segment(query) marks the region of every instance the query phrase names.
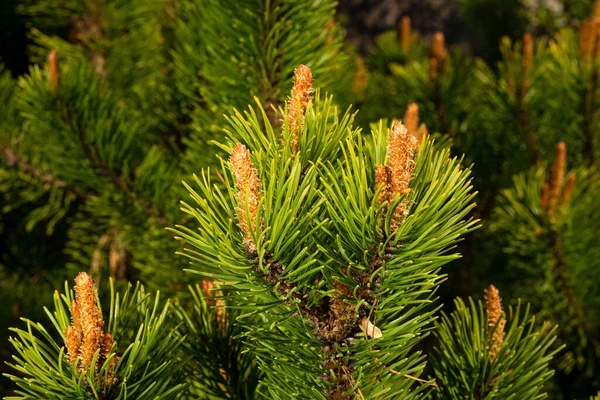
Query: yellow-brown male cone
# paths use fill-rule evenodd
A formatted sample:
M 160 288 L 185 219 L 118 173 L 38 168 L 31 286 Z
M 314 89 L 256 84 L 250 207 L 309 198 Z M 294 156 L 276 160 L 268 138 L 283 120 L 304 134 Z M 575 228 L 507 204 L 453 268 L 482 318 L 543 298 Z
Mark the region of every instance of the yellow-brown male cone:
M 429 61 L 429 77 L 430 81 L 434 81 L 438 78 L 439 72 L 439 64 L 438 60 L 434 57 L 431 57 Z
M 107 359 L 114 341 L 110 333 L 104 332 L 104 322 L 97 301 L 97 293 L 92 278 L 86 273 L 81 272 L 76 278 L 75 294 L 76 300 L 73 300 L 71 308 L 72 320 L 72 325 L 65 330 L 65 343 L 70 361 L 73 366 L 79 358 L 78 371 L 87 372 L 91 367 L 97 372 Z M 99 354 L 95 365 L 92 364 L 93 358 L 98 350 Z M 108 381 L 112 381 L 111 370 L 110 368 Z M 115 358 L 112 367 L 116 364 L 117 358 Z
M 81 360 L 80 368 L 87 369 L 92 364 L 92 360 L 97 350 L 99 350 L 102 342 L 104 322 L 100 311 L 97 305 L 97 295 L 92 278 L 87 273 L 80 273 L 75 280 L 76 305 L 75 309 L 79 312 L 78 320 L 80 324 L 80 328 L 82 335 L 79 353 Z
M 526 33 L 523 35 L 522 64 L 522 88 L 526 90 L 530 87 L 530 83 L 527 77 L 529 71 L 533 63 L 534 52 L 533 45 L 533 41 L 532 37 L 530 33 Z
M 246 146 L 238 143 L 234 148 L 231 154 L 230 159 L 237 189 L 239 190 L 236 195 L 237 207 L 236 211 L 237 213 L 238 224 L 244 236 L 244 244 L 247 252 L 251 254 L 256 253 L 256 244 L 253 240 L 249 223 L 255 223 L 259 211 L 260 193 L 260 182 L 257 172 L 250 159 L 250 154 Z
M 60 73 L 57 54 L 56 50 L 53 50 L 48 54 L 47 59 L 49 71 L 49 83 L 54 95 L 56 96 L 58 88 L 58 85 L 60 77 Z
M 387 159 L 387 164 L 390 171 L 390 202 L 396 196 L 400 196 L 404 194 L 409 190 L 408 186 L 415 167 L 415 162 L 414 157 L 418 142 L 416 137 L 409 134 L 405 126 L 396 120 L 393 124 L 388 138 Z M 395 210 L 391 225 L 392 230 L 396 232 L 408 213 L 408 199 L 405 197 Z
M 407 108 L 404 117 L 403 122 L 407 130 L 408 134 L 413 136 L 418 137 L 419 115 L 419 109 L 417 103 L 410 103 Z
M 288 124 L 290 132 L 290 145 L 293 153 L 298 152 L 299 138 L 299 131 L 300 127 L 304 122 L 304 115 L 308 104 L 311 98 L 313 77 L 310 68 L 305 65 L 299 65 L 295 71 L 294 76 L 294 84 L 290 98 L 288 101 Z
M 569 177 L 563 189 L 561 199 L 561 205 L 565 206 L 569 203 L 576 180 L 576 176 L 573 172 Z
M 400 36 L 402 51 L 407 52 L 410 48 L 414 40 L 414 34 L 412 33 L 411 20 L 409 16 L 403 16 L 401 20 L 400 29 Z
M 556 147 L 556 151 L 554 163 L 551 167 L 549 183 L 548 209 L 550 218 L 555 217 L 556 208 L 559 203 L 563 187 L 566 165 L 566 144 L 563 142 L 559 142 Z
M 534 49 L 533 48 L 533 39 L 531 33 L 525 33 L 523 36 L 523 55 L 522 64 L 524 72 L 525 73 L 530 69 L 533 62 Z
M 487 333 L 489 334 L 493 331 L 493 335 L 491 339 L 492 345 L 489 349 L 490 355 L 490 360 L 493 361 L 497 356 L 502 346 L 504 337 L 504 330 L 506 322 L 502 314 L 503 314 L 501 300 L 498 289 L 494 285 L 490 285 L 485 291 L 484 294 L 486 311 L 488 316 L 488 322 Z
M 584 21 L 579 33 L 579 43 L 580 57 L 583 59 L 593 53 L 593 49 L 595 45 L 597 24 L 593 19 Z
M 445 46 L 445 35 L 441 32 L 437 32 L 434 37 L 432 48 L 432 56 L 436 59 L 441 63 L 446 59 L 447 55 L 447 50 Z

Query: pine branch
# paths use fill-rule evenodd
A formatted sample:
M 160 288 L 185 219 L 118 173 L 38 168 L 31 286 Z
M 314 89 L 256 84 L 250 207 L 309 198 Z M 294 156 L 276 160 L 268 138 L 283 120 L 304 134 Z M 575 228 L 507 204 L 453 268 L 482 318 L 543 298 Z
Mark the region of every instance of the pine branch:
M 530 160 L 531 165 L 536 165 L 540 158 L 540 147 L 537 133 L 532 128 L 530 121 L 530 116 L 525 103 L 524 98 L 526 89 L 522 85 L 518 85 L 516 89 L 516 106 L 517 108 L 516 113 L 518 116 L 519 123 L 523 130 L 527 139 L 531 153 Z
M 548 245 L 551 253 L 554 259 L 554 271 L 560 291 L 560 292 L 566 296 L 568 303 L 568 308 L 574 319 L 576 324 L 581 327 L 586 334 L 590 333 L 591 329 L 585 318 L 585 314 L 577 297 L 575 291 L 567 274 L 567 264 L 562 252 L 562 245 L 556 225 L 553 223 L 548 234 Z
M 91 192 L 87 192 L 75 186 L 68 185 L 63 181 L 55 177 L 48 173 L 42 171 L 35 166 L 25 161 L 16 154 L 13 149 L 8 146 L 4 146 L 1 151 L 2 156 L 8 168 L 16 169 L 28 175 L 29 175 L 43 183 L 58 189 L 64 189 L 73 193 L 79 198 L 85 200 L 88 196 L 93 195 Z

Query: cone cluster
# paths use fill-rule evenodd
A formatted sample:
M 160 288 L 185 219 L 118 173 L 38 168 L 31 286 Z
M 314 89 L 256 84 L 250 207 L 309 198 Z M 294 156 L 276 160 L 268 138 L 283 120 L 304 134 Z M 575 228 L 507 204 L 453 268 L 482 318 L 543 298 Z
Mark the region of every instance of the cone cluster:
M 97 295 L 93 280 L 88 274 L 82 272 L 76 277 L 75 296 L 71 306 L 72 324 L 65 330 L 65 344 L 71 365 L 76 366 L 79 372 L 86 373 L 91 369 L 98 373 L 108 357 L 114 342 L 111 334 L 104 331 L 104 323 L 101 311 L 98 306 Z M 114 367 L 118 361 L 118 357 L 114 357 L 109 368 L 107 382 L 113 382 Z M 99 353 L 97 358 L 94 363 L 94 356 Z

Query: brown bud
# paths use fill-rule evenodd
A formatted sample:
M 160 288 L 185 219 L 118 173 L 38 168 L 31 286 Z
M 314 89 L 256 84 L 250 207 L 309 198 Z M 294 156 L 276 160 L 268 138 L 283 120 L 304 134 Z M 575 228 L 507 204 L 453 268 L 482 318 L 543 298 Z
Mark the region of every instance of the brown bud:
M 299 65 L 294 74 L 294 84 L 290 98 L 288 101 L 288 122 L 290 133 L 290 143 L 293 154 L 298 151 L 299 139 L 299 128 L 303 125 L 306 108 L 311 98 L 313 77 L 310 68 L 305 65 Z
M 256 245 L 253 241 L 250 228 L 249 223 L 255 223 L 259 211 L 260 191 L 260 183 L 257 172 L 250 159 L 250 154 L 246 147 L 241 144 L 237 144 L 231 154 L 230 160 L 232 167 L 238 192 L 236 198 L 238 205 L 236 210 L 237 214 L 238 224 L 244 236 L 244 242 L 247 252 L 251 254 L 256 253 Z
M 523 90 L 527 90 L 531 85 L 531 84 L 528 78 L 528 73 L 532 65 L 533 61 L 534 52 L 533 51 L 533 41 L 532 37 L 530 33 L 525 33 L 523 37 L 522 47 L 523 46 L 522 53 L 522 80 L 521 85 Z
M 593 17 L 592 19 L 585 21 L 582 26 L 580 31 L 579 38 L 580 58 L 585 59 L 596 53 L 598 45 L 598 23 L 599 19 Z
M 87 373 L 91 367 L 97 373 L 108 358 L 114 341 L 111 334 L 104 331 L 104 322 L 97 301 L 97 292 L 92 279 L 87 273 L 80 273 L 75 280 L 76 284 L 75 289 L 76 300 L 73 300 L 71 305 L 72 323 L 65 331 L 65 344 L 71 365 L 74 366 L 79 358 L 78 372 Z M 114 357 L 109 367 L 107 379 L 104 384 L 117 382 L 113 377 L 114 369 L 119 357 Z M 96 364 L 92 364 L 95 354 L 98 353 Z
M 92 364 L 92 360 L 97 350 L 100 349 L 103 333 L 103 328 L 104 324 L 102 316 L 97 304 L 97 295 L 92 278 L 87 273 L 80 273 L 75 280 L 76 284 L 75 289 L 79 315 L 80 328 L 82 335 L 81 345 L 79 352 L 81 360 L 80 369 L 87 370 Z
M 527 90 L 531 85 L 527 75 L 533 63 L 534 52 L 533 45 L 533 41 L 532 37 L 530 33 L 524 33 L 522 46 L 523 44 L 522 65 L 522 89 Z
M 544 213 L 545 214 L 547 214 L 548 210 L 549 202 L 550 190 L 550 186 L 548 182 L 545 182 L 543 186 L 542 192 L 541 195 L 541 206 Z
M 551 168 L 549 183 L 549 195 L 548 206 L 551 218 L 553 216 L 560 199 L 565 174 L 566 164 L 566 146 L 564 142 L 558 142 L 556 149 L 556 153 L 554 162 Z
M 567 182 L 564 187 L 562 191 L 561 205 L 564 206 L 568 204 L 572 195 L 572 191 L 573 191 L 576 180 L 576 176 L 575 173 L 572 173 L 567 180 Z
M 591 30 L 591 26 L 590 21 L 585 21 L 582 26 L 579 33 L 579 43 L 580 57 L 585 58 L 590 52 Z
M 437 80 L 439 71 L 439 63 L 437 59 L 433 57 L 431 57 L 429 61 L 429 77 L 431 82 Z
M 407 16 L 403 16 L 401 20 L 400 29 L 400 34 L 401 48 L 405 53 L 409 50 L 413 43 L 414 39 L 414 35 L 412 31 L 411 23 L 411 19 Z
M 396 120 L 393 124 L 388 140 L 387 157 L 387 162 L 390 172 L 390 186 L 392 199 L 396 196 L 400 196 L 404 194 L 409 190 L 408 186 L 411 179 L 415 166 L 414 156 L 417 145 L 417 137 L 408 134 L 406 127 Z M 392 219 L 392 230 L 396 232 L 408 213 L 408 199 L 406 198 L 397 206 Z
M 207 297 L 209 297 L 213 295 L 212 291 L 213 291 L 214 284 L 212 280 L 203 280 L 201 284 L 201 286 L 203 294 Z
M 600 0 L 596 0 L 594 3 L 594 8 L 593 17 L 596 19 L 600 19 Z
M 60 79 L 60 72 L 56 50 L 51 50 L 47 57 L 47 60 L 49 68 L 49 84 L 55 96 L 57 95 L 59 81 Z
M 416 137 L 418 136 L 419 116 L 419 109 L 417 103 L 412 103 L 408 105 L 405 113 L 403 122 L 406 128 L 409 135 Z
M 530 33 L 525 33 L 523 36 L 523 56 L 522 60 L 523 74 L 524 75 L 529 71 L 533 62 L 534 51 L 533 46 L 533 41 L 532 37 Z
M 490 334 L 493 332 L 491 340 L 493 343 L 490 349 L 490 359 L 492 363 L 497 356 L 502 346 L 504 337 L 504 329 L 506 321 L 503 316 L 501 300 L 498 289 L 493 285 L 491 285 L 485 290 L 484 294 L 486 310 L 488 317 L 488 322 L 487 333 Z
M 447 50 L 445 46 L 445 35 L 441 32 L 437 32 L 434 36 L 432 48 L 432 56 L 437 59 L 440 64 L 446 59 L 447 55 Z

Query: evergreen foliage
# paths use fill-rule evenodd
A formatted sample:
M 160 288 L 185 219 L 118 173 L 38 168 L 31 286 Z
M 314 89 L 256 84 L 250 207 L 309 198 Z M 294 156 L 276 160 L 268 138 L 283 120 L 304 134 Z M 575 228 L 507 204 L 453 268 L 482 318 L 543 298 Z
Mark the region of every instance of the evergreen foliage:
M 146 294 L 142 285 L 130 286 L 122 293 L 117 293 L 111 280 L 110 287 L 110 304 L 105 335 L 112 336 L 111 345 L 105 349 L 91 347 L 91 363 L 97 367 L 84 369 L 86 349 L 74 355 L 65 351 L 62 341 L 69 343 L 69 330 L 79 317 L 84 328 L 82 346 L 89 346 L 94 344 L 86 339 L 92 334 L 88 328 L 99 322 L 89 320 L 93 314 L 76 315 L 75 307 L 84 308 L 86 300 L 96 307 L 101 314 L 102 308 L 93 287 L 82 288 L 78 282 L 76 297 L 65 283 L 65 293 L 54 293 L 54 312 L 44 309 L 56 334 L 42 324 L 25 319 L 27 329 L 11 329 L 15 335 L 11 340 L 16 350 L 12 366 L 20 375 L 8 375 L 20 387 L 15 396 L 6 399 L 26 399 L 37 398 L 60 399 L 68 398 L 93 399 L 122 399 L 126 398 L 147 399 L 175 399 L 185 386 L 178 381 L 180 364 L 175 350 L 183 342 L 165 329 L 169 306 L 159 307 L 159 295 L 154 296 Z M 100 314 L 100 325 L 104 325 Z
M 497 272 L 502 275 L 511 293 L 518 294 L 528 301 L 534 301 L 541 317 L 559 324 L 560 341 L 568 345 L 559 357 L 561 370 L 571 375 L 587 377 L 588 384 L 598 386 L 596 375 L 599 350 L 597 324 L 598 300 L 600 296 L 592 278 L 598 271 L 598 257 L 593 233 L 599 226 L 598 214 L 593 204 L 598 200 L 598 179 L 596 170 L 579 169 L 566 175 L 564 170 L 556 172 L 556 161 L 548 174 L 545 169 L 537 167 L 527 173 L 516 176 L 513 187 L 503 190 L 500 194 L 489 231 L 498 239 L 501 260 L 505 267 Z M 560 178 L 558 190 L 554 191 L 548 182 L 556 181 L 558 173 Z M 555 209 L 550 208 L 553 201 Z
M 288 84 L 295 68 L 302 62 L 306 62 L 323 83 L 324 87 L 331 88 L 343 69 L 347 58 L 341 50 L 341 37 L 339 29 L 334 22 L 334 2 L 317 0 L 299 1 L 246 0 L 242 1 L 193 1 L 183 0 L 180 5 L 179 15 L 174 33 L 176 40 L 173 56 L 176 67 L 175 82 L 180 92 L 184 94 L 187 100 L 182 106 L 190 109 L 192 135 L 187 140 L 186 162 L 196 171 L 197 167 L 212 162 L 212 155 L 207 156 L 205 149 L 213 138 L 222 139 L 222 131 L 226 124 L 223 115 L 231 113 L 233 108 L 243 109 L 257 97 L 265 109 L 273 125 L 279 125 L 274 108 L 282 106 L 288 89 Z
M 564 398 L 588 396 L 598 390 L 595 377 L 598 359 L 595 306 L 598 295 L 591 287 L 591 276 L 596 274 L 595 232 L 598 228 L 593 207 L 588 202 L 595 196 L 597 183 L 598 103 L 597 18 L 583 20 L 579 31 L 568 27 L 549 38 L 536 39 L 526 33 L 521 41 L 502 40 L 500 44 L 501 61 L 493 68 L 479 60 L 467 61 L 460 82 L 463 89 L 452 88 L 445 98 L 450 110 L 459 110 L 447 114 L 450 129 L 441 131 L 452 136 L 453 152 L 465 152 L 468 162 L 474 162 L 474 186 L 482 192 L 474 215 L 491 219 L 483 232 L 470 237 L 465 268 L 472 272 L 470 290 L 488 284 L 491 279 L 513 299 L 524 298 L 541 317 L 558 324 L 559 342 L 568 345 L 553 365 L 559 369 L 556 381 L 563 391 Z M 390 106 L 397 109 L 408 103 L 426 87 L 427 53 L 421 53 L 418 64 L 398 57 L 394 60 L 389 55 L 395 47 L 401 50 L 402 36 L 394 42 L 394 33 L 385 33 L 378 44 L 387 43 L 385 52 L 379 48 L 371 55 L 370 66 L 374 72 L 372 101 L 367 95 L 363 108 L 392 112 L 377 101 L 376 87 L 395 88 L 410 82 L 424 82 L 411 87 L 395 90 L 402 103 Z M 546 167 L 555 157 L 556 145 L 560 142 L 570 150 L 562 156 L 560 182 L 555 184 L 554 195 L 544 194 L 544 182 L 550 190 L 556 167 Z M 427 106 L 430 96 L 417 100 L 420 117 L 430 126 L 437 126 Z M 414 73 L 403 75 L 397 72 L 409 69 L 411 65 L 418 65 Z M 553 195 L 556 205 L 542 207 L 544 195 L 547 203 Z M 436 39 L 434 37 L 429 57 L 435 58 Z M 387 72 L 380 65 L 388 65 Z M 552 393 L 559 399 L 562 394 Z
M 178 228 L 177 235 L 188 245 L 183 253 L 191 259 L 193 268 L 204 276 L 217 279 L 235 300 L 234 304 L 251 315 L 261 313 L 262 324 L 247 324 L 247 340 L 265 376 L 259 392 L 270 398 L 345 398 L 356 392 L 358 396 L 389 398 L 418 396 L 425 387 L 417 382 L 425 363 L 422 354 L 409 352 L 425 334 L 435 309 L 432 303 L 435 290 L 440 281 L 439 267 L 458 256 L 451 250 L 458 239 L 476 226 L 477 221 L 464 218 L 473 206 L 468 170 L 460 169 L 458 160 L 449 158 L 447 151 L 435 151 L 431 139 L 422 139 L 410 188 L 380 203 L 380 192 L 388 189 L 375 183 L 376 167 L 394 158 L 395 146 L 405 145 L 393 141 L 398 129 L 406 130 L 396 121 L 392 130 L 380 123 L 370 138 L 357 137 L 358 131 L 352 127 L 352 114 L 338 112 L 329 98 L 321 99 L 317 91 L 314 102 L 307 102 L 304 124 L 289 116 L 296 98 L 293 91 L 291 100 L 282 114 L 284 123 L 280 129 L 274 129 L 261 105 L 230 117 L 230 144 L 223 145 L 231 154 L 230 164 L 223 160 L 219 176 L 225 183 L 224 190 L 214 185 L 209 170 L 195 178 L 195 187 L 188 186 L 195 204 L 184 204 L 183 210 L 195 218 L 200 230 Z M 396 212 L 401 207 L 407 215 L 398 227 Z M 301 66 L 297 71 L 295 91 L 306 68 Z M 298 151 L 294 151 L 294 131 L 297 135 Z M 239 140 L 247 145 L 232 145 Z
M 600 228 L 598 165 L 600 154 L 598 117 L 599 15 L 577 23 L 592 8 L 588 1 L 564 11 L 570 25 L 549 37 L 506 39 L 488 50 L 501 58 L 495 66 L 447 47 L 441 31 L 426 40 L 414 32 L 409 18 L 404 16 L 397 30 L 384 33 L 364 60 L 344 39 L 332 0 L 218 0 L 82 1 L 26 0 L 19 9 L 31 25 L 31 69 L 15 80 L 0 65 L 0 149 L 4 162 L 0 168 L 1 290 L 2 316 L 34 315 L 12 331 L 13 358 L 7 375 L 18 388 L 6 399 L 66 398 L 97 399 L 235 399 L 270 398 L 339 399 L 588 398 L 598 393 L 600 294 L 595 283 L 600 256 L 595 237 Z M 54 294 L 54 312 L 44 309 L 53 326 L 33 322 L 55 287 L 81 269 L 110 286 L 96 292 L 87 273 L 78 275 L 76 289 Z M 504 314 L 496 287 L 486 290 L 486 304 L 456 300 L 454 312 L 438 314 L 452 291 L 465 296 L 493 281 L 511 299 Z M 170 297 L 167 302 L 125 282 L 138 280 Z
M 189 385 L 184 398 L 195 399 L 253 399 L 261 375 L 253 356 L 244 344 L 241 336 L 244 331 L 235 321 L 240 314 L 239 310 L 232 308 L 225 308 L 226 305 L 219 292 L 210 281 L 206 280 L 201 286 L 189 287 L 192 298 L 191 304 L 184 302 L 176 303 L 175 310 L 179 324 L 177 334 L 181 337 L 184 353 L 193 355 L 185 365 L 186 379 Z
M 476 304 L 471 298 L 467 304 L 459 298 L 454 301 L 456 310 L 449 315 L 442 313 L 441 322 L 436 325 L 435 334 L 440 342 L 432 356 L 432 362 L 438 384 L 437 399 L 463 399 L 467 398 L 538 399 L 547 397 L 543 390 L 543 384 L 553 375 L 548 364 L 559 349 L 550 349 L 556 338 L 556 326 L 552 327 L 548 322 L 539 328 L 527 305 L 523 312 L 519 303 L 505 318 L 501 308 L 495 311 L 491 296 L 486 299 L 485 307 L 480 301 Z M 497 289 L 492 286 L 486 295 Z M 500 315 L 493 315 L 496 311 L 500 311 Z

